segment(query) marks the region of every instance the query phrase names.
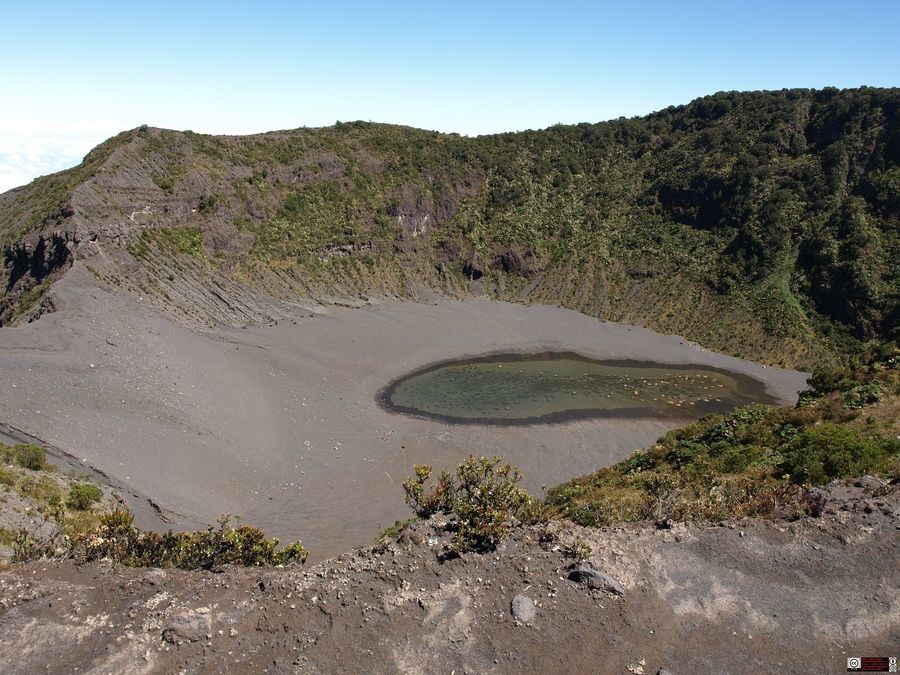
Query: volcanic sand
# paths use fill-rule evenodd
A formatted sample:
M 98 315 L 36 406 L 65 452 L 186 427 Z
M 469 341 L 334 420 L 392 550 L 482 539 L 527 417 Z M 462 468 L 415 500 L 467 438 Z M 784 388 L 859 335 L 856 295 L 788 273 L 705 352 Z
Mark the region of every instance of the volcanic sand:
M 804 373 L 763 366 L 703 349 L 680 337 L 607 322 L 557 307 L 516 305 L 482 299 L 440 300 L 429 304 L 393 301 L 358 308 L 297 305 L 296 319 L 276 325 L 197 334 L 164 320 L 137 299 L 100 285 L 78 263 L 53 289 L 60 310 L 24 326 L 0 330 L 0 420 L 74 455 L 159 504 L 180 528 L 212 522 L 219 513 L 236 514 L 283 540 L 301 538 L 317 560 L 371 541 L 380 527 L 411 515 L 403 501 L 402 483 L 415 463 L 451 467 L 470 454 L 501 454 L 524 471 L 526 487 L 533 493 L 625 458 L 684 421 L 653 419 L 588 419 L 557 424 L 505 427 L 449 424 L 391 413 L 378 407 L 375 394 L 389 381 L 433 362 L 494 352 L 573 351 L 591 357 L 708 365 L 743 373 L 765 382 L 769 395 L 791 404 L 807 379 Z

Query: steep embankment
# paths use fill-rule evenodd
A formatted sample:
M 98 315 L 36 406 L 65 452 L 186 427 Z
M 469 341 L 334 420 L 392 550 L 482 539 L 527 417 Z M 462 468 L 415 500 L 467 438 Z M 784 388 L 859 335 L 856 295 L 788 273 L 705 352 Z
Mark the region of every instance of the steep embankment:
M 104 282 L 140 295 L 174 320 L 194 327 L 276 321 L 297 297 L 329 301 L 376 294 L 417 298 L 432 291 L 453 295 L 484 292 L 498 299 L 559 304 L 593 315 L 684 335 L 708 347 L 780 365 L 810 366 L 866 340 L 884 338 L 898 321 L 898 217 L 900 213 L 900 91 L 867 89 L 717 94 L 638 119 L 472 138 L 376 124 L 356 123 L 243 137 L 216 137 L 142 127 L 119 135 L 94 149 L 80 166 L 0 196 L 0 242 L 4 247 L 5 292 L 0 301 L 0 322 L 25 321 L 53 308 L 52 280 L 78 259 Z

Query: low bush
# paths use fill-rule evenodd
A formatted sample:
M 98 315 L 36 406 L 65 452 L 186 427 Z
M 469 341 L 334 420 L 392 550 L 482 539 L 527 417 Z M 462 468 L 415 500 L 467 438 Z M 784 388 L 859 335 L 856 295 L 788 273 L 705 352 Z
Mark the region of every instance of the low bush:
M 806 429 L 793 438 L 782 450 L 783 459 L 779 466 L 794 482 L 817 485 L 839 477 L 859 476 L 864 474 L 889 472 L 900 456 L 900 441 L 863 433 L 857 429 L 848 426 L 831 423 L 824 424 Z
M 862 408 L 877 403 L 883 399 L 884 395 L 878 383 L 873 382 L 868 383 L 856 386 L 846 391 L 842 392 L 841 398 L 844 405 L 849 408 Z
M 16 531 L 4 527 L 0 527 L 0 545 L 11 546 L 14 542 L 16 538 Z
M 308 553 L 299 541 L 278 549 L 278 538 L 267 538 L 259 529 L 246 525 L 232 527 L 228 516 L 220 517 L 218 527 L 200 531 L 161 534 L 139 530 L 133 526 L 133 516 L 126 511 L 117 510 L 112 513 L 100 516 L 100 526 L 77 540 L 74 545 L 74 555 L 91 560 L 108 558 L 129 566 L 175 567 L 185 569 L 210 569 L 227 564 L 250 566 L 305 563 Z
M 375 540 L 376 543 L 386 540 L 396 540 L 404 530 L 417 520 L 416 517 L 404 520 L 396 520 L 393 525 L 381 528 Z
M 515 517 L 527 516 L 532 502 L 527 492 L 517 485 L 521 480 L 521 472 L 496 456 L 491 458 L 471 456 L 458 466 L 454 475 L 443 470 L 431 491 L 426 492 L 425 483 L 431 475 L 431 467 L 416 465 L 414 469 L 415 475 L 404 483 L 407 502 L 420 517 L 427 518 L 439 512 L 454 515 L 452 549 L 458 553 L 475 550 L 482 551 L 494 549 Z
M 46 450 L 39 446 L 27 444 L 17 445 L 12 447 L 12 455 L 15 462 L 24 468 L 32 470 L 40 470 L 44 468 L 46 463 Z
M 72 486 L 69 492 L 67 503 L 67 507 L 77 510 L 87 510 L 94 504 L 100 501 L 103 495 L 102 490 L 96 485 L 89 483 L 79 483 Z
M 451 476 L 447 471 L 443 470 L 430 492 L 425 492 L 425 484 L 432 474 L 432 467 L 425 465 L 414 465 L 414 476 L 409 478 L 404 484 L 407 503 L 420 518 L 426 519 L 439 512 L 449 513 L 453 507 L 453 482 Z

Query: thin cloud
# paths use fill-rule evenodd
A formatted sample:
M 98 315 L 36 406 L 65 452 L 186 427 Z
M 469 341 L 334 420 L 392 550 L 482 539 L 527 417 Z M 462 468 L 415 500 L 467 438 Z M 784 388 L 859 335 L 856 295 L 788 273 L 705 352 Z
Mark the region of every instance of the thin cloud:
M 72 135 L 23 134 L 19 133 L 0 133 L 0 192 L 4 192 L 15 187 L 27 184 L 36 177 L 56 172 L 77 165 L 90 150 L 104 139 L 104 136 L 76 134 Z

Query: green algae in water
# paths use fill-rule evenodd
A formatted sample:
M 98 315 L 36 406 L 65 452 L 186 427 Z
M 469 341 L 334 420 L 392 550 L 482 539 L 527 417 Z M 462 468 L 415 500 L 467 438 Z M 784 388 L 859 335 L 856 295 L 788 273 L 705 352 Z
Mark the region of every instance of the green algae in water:
M 722 413 L 753 402 L 775 402 L 765 391 L 765 385 L 754 378 L 722 369 L 695 365 L 676 365 L 642 361 L 601 361 L 567 353 L 504 354 L 440 363 L 412 373 L 395 381 L 379 393 L 379 401 L 387 410 L 457 423 L 520 424 L 559 422 L 586 417 L 652 417 L 693 419 L 709 413 Z

